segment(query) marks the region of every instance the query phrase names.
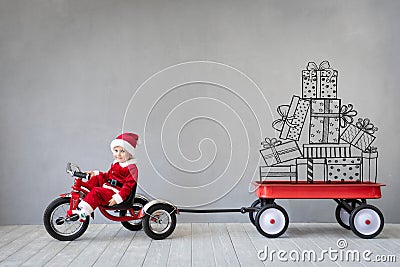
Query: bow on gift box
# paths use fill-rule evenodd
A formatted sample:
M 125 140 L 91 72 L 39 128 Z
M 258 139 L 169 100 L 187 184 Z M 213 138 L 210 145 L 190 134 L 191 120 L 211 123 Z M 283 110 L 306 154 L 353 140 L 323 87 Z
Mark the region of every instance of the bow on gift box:
M 309 62 L 307 65 L 307 70 L 309 70 L 309 78 L 311 82 L 312 73 L 315 72 L 315 74 L 318 70 L 320 71 L 324 70 L 328 71 L 330 76 L 328 77 L 327 81 L 329 82 L 333 75 L 333 71 L 330 66 L 329 62 L 325 60 L 326 61 L 322 61 L 319 66 L 314 62 Z
M 367 148 L 364 150 L 364 152 L 369 153 L 376 153 L 377 151 L 377 147 L 371 146 Z
M 280 131 L 282 131 L 283 127 L 285 123 L 290 127 L 296 127 L 297 125 L 290 122 L 293 120 L 294 116 L 288 116 L 289 108 L 289 106 L 287 105 L 280 105 L 282 106 L 278 106 L 277 111 L 281 118 L 277 119 L 278 120 L 273 121 L 272 126 L 275 130 Z
M 373 125 L 370 121 L 370 119 L 366 118 L 365 119 L 359 118 L 357 123 L 356 124 L 357 127 L 362 130 L 370 134 L 374 134 L 377 130 L 378 132 L 378 128 Z
M 347 104 L 349 105 L 343 105 L 340 110 L 340 125 L 343 129 L 344 128 L 349 124 L 351 124 L 354 120 L 354 118 L 353 117 L 357 115 L 357 111 L 353 109 L 353 105 L 351 104 Z
M 265 141 L 261 143 L 264 148 L 271 148 L 276 146 L 282 144 L 282 141 L 278 140 L 275 138 L 267 138 L 269 137 L 265 138 Z

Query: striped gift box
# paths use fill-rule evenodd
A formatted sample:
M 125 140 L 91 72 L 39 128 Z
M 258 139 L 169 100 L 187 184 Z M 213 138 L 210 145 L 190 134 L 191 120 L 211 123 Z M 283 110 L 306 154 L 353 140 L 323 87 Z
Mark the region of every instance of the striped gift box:
M 280 141 L 275 140 L 269 141 L 266 137 L 267 142 L 262 142 L 265 148 L 260 151 L 267 166 L 271 166 L 279 164 L 283 162 L 289 161 L 302 156 L 300 149 L 296 141 L 292 141 L 284 143 Z
M 325 182 L 326 180 L 327 170 L 326 159 L 324 158 L 315 158 L 317 159 L 309 158 L 299 158 L 296 160 L 297 172 L 297 181 L 306 181 L 310 183 L 317 181 L 321 181 Z
M 350 157 L 351 153 L 350 144 L 346 143 L 342 143 L 344 144 L 304 144 L 303 147 L 303 157 L 306 158 L 316 158 L 337 157 Z
M 362 154 L 362 181 L 365 182 L 371 182 L 376 183 L 377 179 L 377 172 L 378 156 L 378 152 L 376 147 L 370 147 L 367 151 L 363 151 Z
M 265 181 L 286 181 L 295 182 L 297 174 L 296 173 L 296 166 L 294 165 L 287 165 L 283 166 L 282 165 L 278 166 L 260 166 L 260 182 Z

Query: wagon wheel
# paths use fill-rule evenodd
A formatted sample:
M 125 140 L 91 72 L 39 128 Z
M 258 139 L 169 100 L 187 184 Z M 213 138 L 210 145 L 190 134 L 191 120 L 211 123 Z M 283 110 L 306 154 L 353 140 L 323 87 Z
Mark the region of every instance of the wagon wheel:
M 263 201 L 260 200 L 262 199 L 257 199 L 251 204 L 251 208 L 258 208 L 259 211 L 263 206 L 263 204 L 274 204 L 274 200 L 272 199 L 263 199 Z M 252 224 L 255 225 L 255 219 L 257 212 L 258 211 L 252 212 L 254 211 L 249 211 L 249 218 Z M 262 203 L 263 202 L 265 203 Z
M 259 232 L 263 235 L 269 238 L 274 238 L 278 237 L 284 233 L 287 229 L 289 222 L 289 218 L 287 213 L 284 208 L 278 205 L 274 204 L 267 204 L 258 211 L 256 215 L 255 222 L 256 227 Z
M 350 213 L 345 210 L 342 206 L 338 204 L 335 211 L 335 216 L 337 221 L 342 227 L 346 229 L 351 230 L 350 224 L 349 221 L 350 217 Z M 361 205 L 363 203 L 359 200 L 353 199 L 345 199 L 347 200 L 343 200 L 352 207 L 352 210 Z
M 249 214 L 249 218 L 252 224 L 255 225 L 255 219 L 257 212 L 250 211 Z M 254 201 L 251 205 L 252 208 L 256 208 L 255 207 L 260 209 L 261 207 L 261 201 L 262 200 L 258 199 Z
M 375 238 L 382 230 L 384 225 L 384 219 L 383 215 L 379 209 L 372 205 L 367 204 L 363 205 L 357 207 L 351 212 L 349 221 L 350 223 L 351 230 L 358 236 L 365 239 Z

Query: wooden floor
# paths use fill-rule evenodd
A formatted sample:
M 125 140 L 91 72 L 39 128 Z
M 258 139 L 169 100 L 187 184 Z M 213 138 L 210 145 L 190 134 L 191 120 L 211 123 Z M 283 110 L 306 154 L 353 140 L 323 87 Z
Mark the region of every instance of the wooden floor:
M 118 224 L 91 224 L 83 236 L 72 242 L 63 242 L 55 240 L 49 236 L 42 225 L 18 226 L 0 226 L 0 266 L 157 266 L 289 266 L 364 266 L 398 266 L 400 259 L 400 224 L 386 224 L 382 233 L 375 239 L 365 240 L 357 237 L 350 231 L 343 229 L 337 224 L 317 224 L 313 223 L 301 224 L 291 223 L 286 233 L 281 237 L 274 239 L 268 239 L 259 234 L 254 226 L 249 223 L 233 223 L 229 224 L 215 223 L 177 224 L 175 232 L 166 240 L 155 241 L 147 237 L 143 231 L 130 232 Z M 344 252 L 355 249 L 361 253 L 361 260 L 350 257 L 351 262 L 347 262 L 345 257 L 335 260 L 333 255 L 331 260 L 328 255 L 321 252 L 330 249 Z M 262 262 L 258 257 L 258 251 L 267 249 L 269 253 L 274 250 L 286 251 L 286 257 L 283 253 L 280 257 L 288 262 L 280 261 L 276 253 Z M 387 261 L 396 258 L 397 263 L 387 263 L 368 262 L 362 258 L 362 253 L 368 249 L 372 254 L 367 255 L 372 261 L 378 256 Z M 309 257 L 296 262 L 295 257 L 306 251 L 316 251 L 317 261 L 313 260 Z M 344 239 L 348 246 L 342 250 L 338 248 L 337 243 L 339 239 Z M 320 254 L 324 255 L 324 260 L 318 261 Z M 265 253 L 260 253 L 260 257 L 265 257 Z

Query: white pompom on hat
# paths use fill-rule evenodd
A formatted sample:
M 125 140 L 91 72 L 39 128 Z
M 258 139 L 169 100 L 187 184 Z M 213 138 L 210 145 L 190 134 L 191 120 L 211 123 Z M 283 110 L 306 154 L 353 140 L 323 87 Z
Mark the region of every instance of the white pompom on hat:
M 122 147 L 129 153 L 133 156 L 134 156 L 137 144 L 139 144 L 139 137 L 137 134 L 126 132 L 128 133 L 124 133 L 118 136 L 112 141 L 110 145 L 111 151 L 113 151 L 115 147 L 119 146 Z

